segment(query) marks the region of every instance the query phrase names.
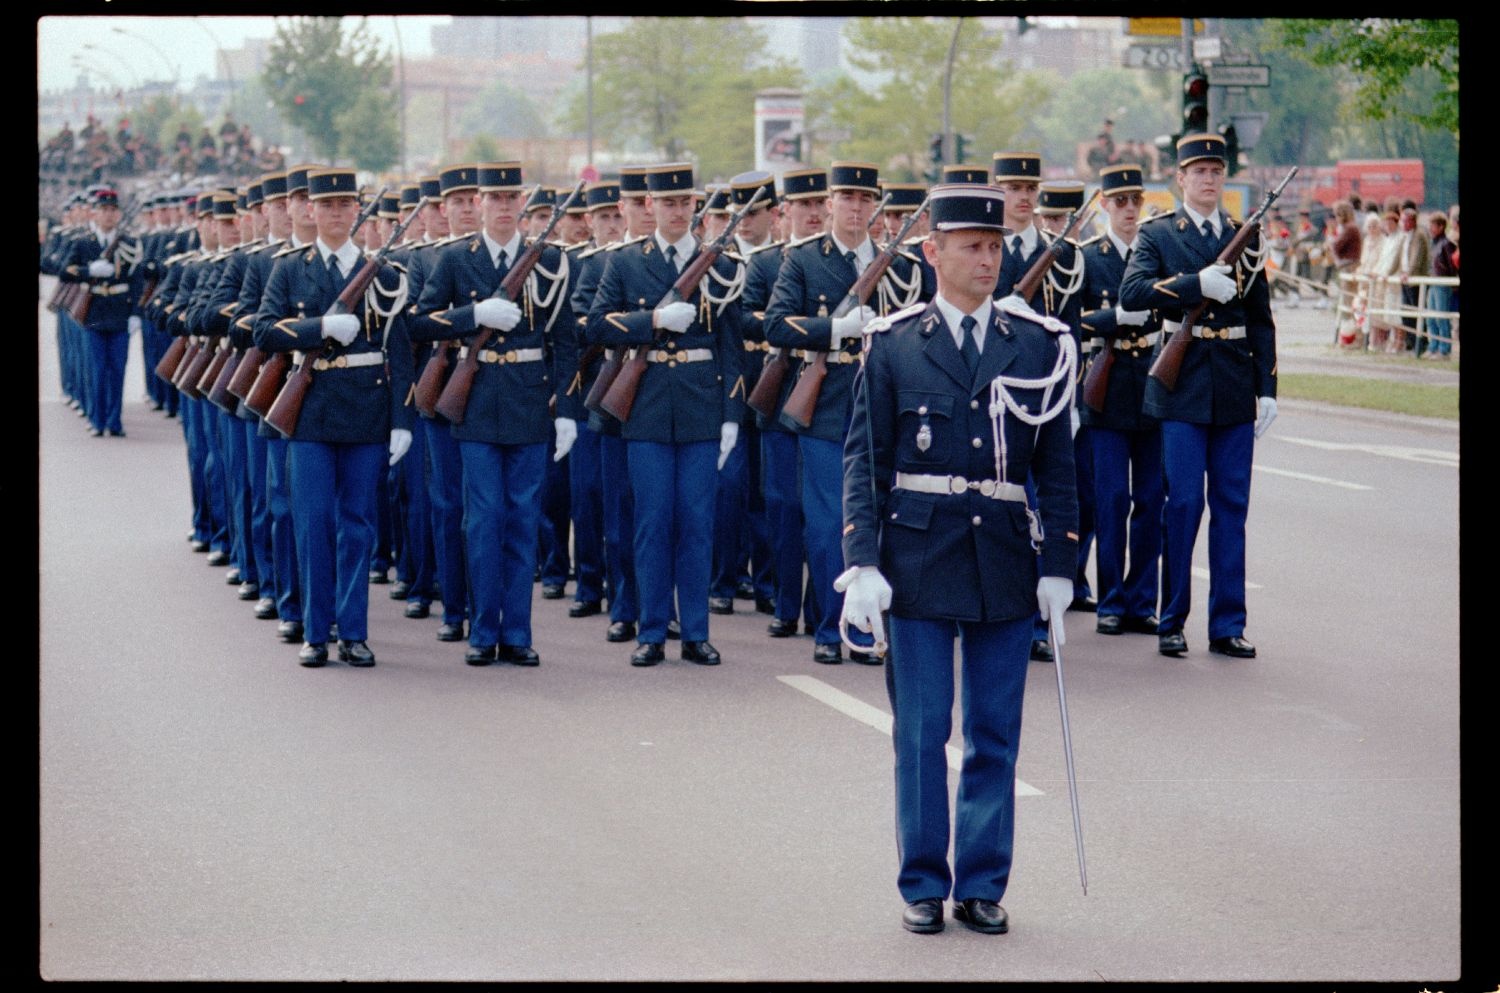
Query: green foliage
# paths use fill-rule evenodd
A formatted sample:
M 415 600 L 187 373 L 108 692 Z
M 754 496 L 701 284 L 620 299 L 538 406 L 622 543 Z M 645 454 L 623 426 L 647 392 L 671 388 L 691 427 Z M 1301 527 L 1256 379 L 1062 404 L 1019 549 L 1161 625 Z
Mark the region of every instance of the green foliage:
M 339 136 L 340 149 L 358 169 L 376 172 L 387 170 L 398 162 L 401 137 L 398 120 L 389 95 L 379 90 L 367 88 L 361 91 L 351 106 L 336 116 L 334 123 Z
M 1103 68 L 1080 71 L 1064 81 L 1048 70 L 1041 78 L 1051 98 L 1026 124 L 1019 138 L 1020 142 L 1041 152 L 1044 165 L 1074 164 L 1079 143 L 1093 144 L 1105 118 L 1114 120 L 1113 133 L 1117 144 L 1138 139 L 1149 145 L 1158 134 L 1172 134 L 1177 124 L 1177 106 L 1153 92 L 1152 79 L 1167 74 L 1126 68 Z
M 456 137 L 490 136 L 502 139 L 535 138 L 547 137 L 547 128 L 536 108 L 527 95 L 497 79 L 483 90 L 464 110 L 457 122 Z
M 1370 18 L 1358 20 L 1292 19 L 1275 23 L 1282 46 L 1318 66 L 1344 68 L 1358 80 L 1354 98 L 1361 114 L 1375 120 L 1402 118 L 1433 129 L 1458 133 L 1458 22 L 1450 20 L 1416 20 Z M 1435 76 L 1437 84 L 1428 103 L 1416 108 L 1403 99 L 1413 78 L 1427 71 Z
M 341 18 L 297 17 L 278 25 L 261 79 L 272 101 L 290 123 L 307 135 L 316 156 L 332 163 L 342 152 L 359 147 L 368 159 L 370 142 L 361 134 L 341 132 L 340 123 L 350 126 L 369 124 L 379 116 L 375 111 L 380 107 L 387 118 L 395 118 L 397 96 L 390 86 L 392 74 L 390 56 L 381 50 L 362 20 L 347 35 Z
M 1011 147 L 1046 98 L 1044 78 L 1037 74 L 1012 72 L 999 57 L 999 39 L 972 19 L 939 18 L 858 18 L 848 20 L 843 28 L 850 44 L 849 63 L 876 81 L 864 87 L 846 74 L 808 94 L 809 128 L 816 134 L 833 136 L 832 148 L 817 147 L 814 160 L 845 158 L 872 161 L 885 167 L 888 179 L 916 180 L 928 166 L 930 141 L 942 128 L 943 84 L 950 46 L 958 30 L 950 105 L 952 131 L 974 136 L 969 158 L 986 166 L 993 151 Z
M 492 137 L 486 134 L 480 134 L 471 138 L 460 157 L 464 162 L 491 162 L 503 159 L 498 142 Z
M 202 115 L 193 107 L 182 107 L 166 96 L 155 96 L 130 114 L 132 129 L 138 136 L 152 140 L 165 151 L 170 151 L 180 124 L 185 125 L 191 134 L 196 135 L 203 124 Z

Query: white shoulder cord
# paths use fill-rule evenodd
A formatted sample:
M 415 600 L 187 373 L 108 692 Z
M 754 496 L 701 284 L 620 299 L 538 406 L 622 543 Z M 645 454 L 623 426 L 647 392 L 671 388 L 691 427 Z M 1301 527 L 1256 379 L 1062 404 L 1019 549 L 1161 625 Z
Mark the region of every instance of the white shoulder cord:
M 365 294 L 365 304 L 368 309 L 384 320 L 381 349 L 385 349 L 391 326 L 395 316 L 405 305 L 408 293 L 408 280 L 404 271 L 397 269 L 398 283 L 393 291 L 385 290 L 378 277 L 372 280 Z M 382 298 L 391 302 L 388 307 L 381 307 Z
M 559 251 L 560 260 L 558 268 L 555 272 L 543 269 L 538 262 L 528 274 L 525 285 L 525 292 L 533 307 L 545 310 L 550 308 L 567 282 L 569 267 L 567 252 Z M 558 315 L 560 308 L 553 310 L 543 330 L 544 335 L 549 332 Z M 549 287 L 545 298 L 541 297 L 539 277 L 549 280 Z
M 989 413 L 993 425 L 996 478 L 1003 483 L 1008 482 L 1006 463 L 1008 449 L 1004 428 L 1004 414 L 1008 412 L 1023 422 L 1034 426 L 1039 437 L 1039 427 L 1071 409 L 1076 379 L 1077 353 L 1071 334 L 1053 335 L 1058 344 L 1057 355 L 1052 371 L 1043 377 L 1034 379 L 1001 375 L 992 380 Z M 1043 389 L 1043 396 L 1038 411 L 1034 414 L 1020 406 L 1011 393 L 1010 389 Z M 1028 504 L 1026 509 L 1034 548 L 1039 549 L 1043 534 L 1039 518 Z M 1060 383 L 1063 388 L 1054 401 L 1053 393 Z
M 913 265 L 909 280 L 903 281 L 896 274 L 894 266 L 888 267 L 879 284 L 881 298 L 887 310 L 903 309 L 915 303 L 921 294 L 921 267 Z
M 1074 265 L 1070 268 L 1063 268 L 1059 260 L 1054 260 L 1053 264 L 1047 269 L 1046 276 L 1047 281 L 1057 295 L 1065 299 L 1073 294 L 1080 288 L 1084 274 L 1084 255 L 1075 245 L 1074 250 Z M 1059 272 L 1069 280 L 1065 288 L 1059 281 L 1057 276 Z
M 726 306 L 741 296 L 746 280 L 747 266 L 736 262 L 735 275 L 730 279 L 726 279 L 718 273 L 715 266 L 710 266 L 701 279 L 699 285 L 700 294 L 706 305 L 711 306 L 717 305 L 716 315 L 721 316 Z M 726 288 L 723 295 L 716 297 L 711 292 L 710 276 L 714 282 Z
M 1243 252 L 1238 266 L 1246 275 L 1246 284 L 1253 283 L 1255 275 L 1264 268 L 1268 247 L 1267 241 L 1263 237 L 1255 239 L 1258 247 L 1253 248 L 1247 244 Z

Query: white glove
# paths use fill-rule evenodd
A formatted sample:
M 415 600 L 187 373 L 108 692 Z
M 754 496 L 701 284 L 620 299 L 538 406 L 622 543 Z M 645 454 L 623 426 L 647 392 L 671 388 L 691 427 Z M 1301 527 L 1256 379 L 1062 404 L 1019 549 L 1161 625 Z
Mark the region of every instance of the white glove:
M 572 418 L 559 417 L 554 420 L 556 439 L 556 451 L 553 458 L 553 462 L 559 462 L 567 456 L 577 439 L 577 424 Z
M 724 422 L 721 427 L 721 440 L 717 468 L 722 470 L 737 442 L 739 433 L 739 424 L 732 422 Z
M 1147 310 L 1136 311 L 1126 310 L 1119 306 L 1115 306 L 1115 317 L 1117 325 L 1143 326 L 1149 318 L 1151 312 Z
M 390 454 L 389 465 L 393 466 L 408 452 L 413 440 L 412 432 L 405 429 L 393 428 L 390 433 L 389 450 Z
M 1073 598 L 1074 588 L 1072 580 L 1061 577 L 1043 576 L 1038 580 L 1037 595 L 1040 617 L 1045 621 L 1050 621 L 1058 645 L 1065 644 L 1065 636 L 1063 618 Z
M 653 326 L 677 333 L 684 332 L 693 322 L 696 315 L 697 309 L 694 305 L 681 301 L 677 301 L 658 308 L 653 315 Z
M 342 345 L 347 346 L 356 338 L 361 329 L 360 319 L 354 314 L 336 314 L 323 316 L 321 324 L 321 333 L 324 338 L 332 338 Z
M 886 639 L 881 612 L 890 608 L 893 590 L 876 566 L 855 566 L 847 570 L 834 581 L 834 590 L 844 594 L 843 618 L 861 631 L 872 634 L 876 643 L 884 643 Z
M 142 322 L 140 317 L 136 315 L 132 315 L 127 318 L 127 332 L 133 334 L 140 333 L 142 329 Z
M 514 302 L 504 298 L 487 298 L 474 304 L 474 317 L 476 324 L 496 329 L 503 332 L 511 330 L 518 324 L 522 316 L 522 311 Z
M 862 335 L 864 326 L 877 316 L 876 312 L 868 306 L 861 306 L 842 317 L 831 319 L 831 343 L 837 345 L 840 340 L 857 338 Z
M 1198 274 L 1202 295 L 1221 303 L 1227 302 L 1234 297 L 1236 290 L 1235 281 L 1229 277 L 1230 266 L 1216 263 L 1201 270 Z
M 1081 426 L 1081 419 L 1080 414 L 1076 406 L 1070 409 L 1071 432 L 1071 436 L 1075 438 Z
M 1258 413 L 1254 429 L 1254 436 L 1257 440 L 1265 433 L 1277 416 L 1277 403 L 1274 397 L 1259 397 L 1258 402 Z
M 91 278 L 102 278 L 112 276 L 115 271 L 114 265 L 101 257 L 90 262 L 88 266 L 88 273 Z

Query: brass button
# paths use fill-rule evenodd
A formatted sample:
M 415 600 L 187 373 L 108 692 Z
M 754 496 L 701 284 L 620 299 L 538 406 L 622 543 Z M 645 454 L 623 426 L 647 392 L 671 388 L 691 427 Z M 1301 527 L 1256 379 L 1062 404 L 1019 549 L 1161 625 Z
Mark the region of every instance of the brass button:
M 918 414 L 925 416 L 928 412 L 928 407 L 925 405 L 921 405 L 918 410 Z
M 982 521 L 980 516 L 977 515 L 972 518 L 972 522 L 973 526 L 977 527 L 981 525 Z
M 675 368 L 678 363 L 674 360 L 669 360 L 668 364 L 669 368 Z
M 970 410 L 977 410 L 979 406 L 979 402 L 976 400 L 971 400 L 970 405 Z
M 977 449 L 982 447 L 983 443 L 981 438 L 977 437 L 972 439 L 972 445 Z

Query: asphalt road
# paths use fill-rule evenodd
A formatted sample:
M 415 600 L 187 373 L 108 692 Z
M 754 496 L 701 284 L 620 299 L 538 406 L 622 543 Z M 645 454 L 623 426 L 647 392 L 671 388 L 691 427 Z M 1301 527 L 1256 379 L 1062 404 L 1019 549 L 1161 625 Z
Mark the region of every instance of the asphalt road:
M 40 715 L 40 974 L 49 979 L 934 979 L 1068 981 L 1446 981 L 1460 975 L 1458 434 L 1451 427 L 1371 421 L 1289 403 L 1258 449 L 1249 527 L 1249 630 L 1261 657 L 1234 662 L 1206 653 L 1206 580 L 1196 581 L 1186 659 L 1159 657 L 1153 637 L 1096 635 L 1090 615 L 1070 614 L 1064 664 L 1088 858 L 1089 894 L 1079 891 L 1053 666 L 1033 665 L 1027 689 L 1010 934 L 913 936 L 899 928 L 888 713 L 882 669 L 812 664 L 810 639 L 770 640 L 757 613 L 712 618 L 720 668 L 675 662 L 642 671 L 626 664 L 630 647 L 605 644 L 603 618 L 567 619 L 567 601 L 536 601 L 538 669 L 465 667 L 462 646 L 436 642 L 437 619 L 406 620 L 381 587 L 372 588 L 370 641 L 378 667 L 307 670 L 187 543 L 189 500 L 181 428 L 140 404 L 140 358 L 132 342 L 124 439 L 94 439 L 58 398 L 50 319 L 43 321 L 39 381 Z

